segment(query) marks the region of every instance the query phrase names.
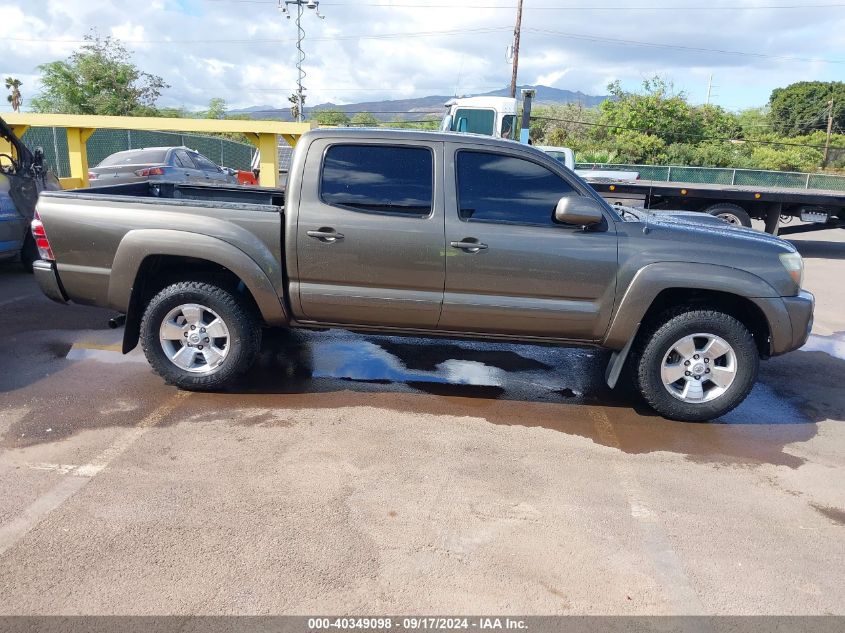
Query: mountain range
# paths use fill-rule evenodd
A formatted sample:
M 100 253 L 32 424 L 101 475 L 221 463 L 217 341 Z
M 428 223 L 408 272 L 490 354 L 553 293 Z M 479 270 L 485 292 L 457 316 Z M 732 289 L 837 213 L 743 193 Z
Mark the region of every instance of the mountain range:
M 370 112 L 380 121 L 420 119 L 422 115 L 434 115 L 439 119 L 444 111 L 444 104 L 454 96 L 433 95 L 424 97 L 405 99 L 375 101 L 346 104 L 323 103 L 313 106 L 306 106 L 303 113 L 307 116 L 315 111 L 331 109 L 351 114 L 359 112 Z M 536 90 L 534 103 L 546 105 L 553 104 L 580 103 L 585 107 L 594 107 L 611 97 L 590 95 L 583 93 L 540 85 L 532 86 L 527 85 L 518 87 L 517 94 L 524 88 L 532 88 Z M 290 107 L 281 108 L 268 105 L 262 105 L 229 111 L 234 114 L 248 114 L 255 118 L 291 120 Z M 485 93 L 464 96 L 494 96 L 505 97 L 509 96 L 509 87 Z

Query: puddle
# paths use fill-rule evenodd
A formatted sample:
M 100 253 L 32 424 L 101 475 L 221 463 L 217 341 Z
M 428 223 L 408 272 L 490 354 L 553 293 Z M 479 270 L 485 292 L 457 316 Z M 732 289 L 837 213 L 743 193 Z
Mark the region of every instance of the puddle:
M 353 382 L 364 389 L 366 385 L 391 385 L 392 389 L 484 397 L 528 398 L 549 401 L 572 400 L 585 391 L 587 383 L 600 382 L 602 367 L 595 372 L 572 371 L 589 362 L 583 349 L 494 344 L 469 341 L 443 341 L 436 339 L 395 339 L 379 336 L 364 336 L 341 331 L 322 333 L 289 332 L 281 335 L 269 334 L 256 370 L 249 372 L 235 390 L 253 393 L 297 391 L 297 385 L 290 378 L 299 378 L 300 387 L 312 389 L 317 382 L 326 387 L 334 381 Z
M 552 430 L 606 444 L 606 435 L 596 428 L 595 413 L 599 409 L 611 422 L 616 437 L 611 445 L 626 453 L 635 454 L 663 451 L 684 455 L 690 460 L 718 465 L 770 463 L 797 468 L 804 460 L 785 451 L 785 446 L 813 438 L 820 418 L 794 404 L 775 381 L 794 375 L 803 362 L 811 362 L 813 354 L 799 354 L 781 359 L 763 374 L 769 384 L 759 383 L 747 401 L 735 411 L 715 422 L 694 424 L 666 420 L 653 413 L 636 397 L 608 389 L 602 377 L 609 354 L 602 350 L 431 339 L 403 339 L 330 331 L 326 332 L 268 332 L 256 365 L 226 393 L 192 395 L 190 408 L 201 417 L 229 412 L 225 419 L 239 424 L 238 411 L 255 411 L 243 421 L 283 428 L 300 422 L 319 410 L 371 406 L 389 411 L 484 419 L 490 424 Z M 141 352 L 124 356 L 110 345 L 75 346 L 67 356 L 72 360 L 90 359 L 110 363 L 127 363 L 122 382 L 152 407 L 158 390 L 170 391 L 148 370 L 138 373 L 135 363 L 145 363 Z M 122 412 L 107 416 L 85 416 L 71 405 L 72 416 L 58 433 L 64 437 L 76 429 L 115 425 L 136 418 L 138 413 Z M 63 376 L 81 385 L 72 393 L 82 399 L 94 395 L 85 385 L 94 365 L 82 369 L 77 366 Z M 285 416 L 285 424 L 272 423 L 261 411 Z M 29 435 L 14 442 L 51 441 Z
M 653 413 L 637 397 L 612 391 L 604 385 L 603 374 L 608 355 L 603 350 L 420 339 L 397 339 L 332 331 L 320 333 L 289 333 L 280 338 L 268 340 L 260 368 L 249 373 L 234 390 L 243 395 L 252 406 L 308 411 L 352 407 L 372 407 L 403 412 L 481 418 L 495 425 L 539 427 L 588 438 L 600 444 L 605 441 L 590 413 L 599 407 L 612 422 L 617 439 L 613 446 L 629 454 L 663 451 L 682 454 L 692 461 L 721 465 L 770 463 L 796 468 L 805 460 L 784 451 L 788 444 L 810 440 L 817 432 L 816 420 L 773 388 L 759 382 L 746 402 L 730 414 L 710 423 L 686 423 L 666 420 Z M 226 406 L 231 395 L 208 395 L 208 408 Z
M 845 360 L 845 332 L 839 332 L 830 336 L 826 336 L 811 334 L 806 344 L 800 348 L 800 351 L 807 352 L 823 352 L 833 357 L 841 360 Z

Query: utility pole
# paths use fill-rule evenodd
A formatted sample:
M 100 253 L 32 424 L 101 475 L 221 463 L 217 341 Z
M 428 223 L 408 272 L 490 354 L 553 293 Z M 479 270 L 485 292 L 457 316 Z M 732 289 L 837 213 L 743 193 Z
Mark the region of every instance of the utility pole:
M 305 55 L 302 43 L 305 38 L 305 32 L 301 24 L 303 14 L 305 8 L 313 10 L 320 19 L 326 19 L 319 11 L 319 0 L 279 0 L 279 7 L 284 15 L 289 19 L 291 16 L 288 7 L 293 4 L 297 9 L 296 22 L 298 32 L 297 43 L 298 58 L 296 66 L 298 71 L 297 92 L 297 118 L 298 122 L 302 122 L 304 102 L 304 90 L 303 81 L 306 75 L 303 66 L 305 59 Z
M 822 166 L 823 168 L 827 168 L 830 142 L 832 133 L 833 121 L 833 110 L 834 102 L 832 98 L 828 103 L 828 117 L 826 139 L 824 150 Z
M 705 105 L 709 105 L 710 103 L 712 88 L 713 74 L 712 76 L 712 72 L 709 76 L 709 77 L 706 100 Z
M 514 31 L 513 50 L 512 75 L 510 87 L 510 97 L 515 99 L 516 93 L 520 39 L 522 15 L 523 0 L 518 0 L 516 23 Z

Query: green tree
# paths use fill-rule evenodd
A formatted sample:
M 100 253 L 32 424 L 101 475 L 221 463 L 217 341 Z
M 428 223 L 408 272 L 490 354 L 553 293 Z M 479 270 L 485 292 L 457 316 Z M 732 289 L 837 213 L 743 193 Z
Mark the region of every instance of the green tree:
M 363 127 L 378 127 L 380 122 L 372 113 L 366 112 L 357 112 L 352 117 L 349 122 L 352 126 Z
M 101 38 L 94 33 L 85 36 L 85 43 L 66 60 L 52 62 L 39 66 L 43 91 L 40 95 L 32 100 L 32 107 L 39 112 L 52 112 L 78 114 L 126 115 L 146 116 L 157 113 L 155 104 L 162 90 L 169 87 L 161 77 L 141 71 L 132 61 L 130 53 L 119 40 L 109 37 Z
M 768 107 L 756 107 L 742 110 L 736 114 L 736 120 L 740 130 L 740 135 L 744 138 L 752 138 L 770 132 L 772 128 L 772 124 Z
M 215 98 L 210 99 L 208 108 L 204 114 L 204 118 L 209 119 L 224 119 L 228 118 L 227 111 L 227 104 L 225 100 L 216 96 Z
M 774 130 L 783 135 L 792 136 L 807 134 L 815 130 L 827 129 L 828 102 L 832 99 L 834 103 L 834 125 L 841 129 L 845 128 L 845 82 L 824 82 L 814 81 L 794 83 L 784 88 L 773 89 L 770 100 L 771 118 Z
M 529 130 L 529 137 L 533 143 L 557 146 L 566 146 L 576 150 L 585 149 L 591 145 L 595 129 L 595 124 L 598 118 L 598 109 L 586 109 L 580 104 L 565 104 L 561 105 L 540 105 L 532 109 L 532 119 Z
M 697 106 L 690 105 L 682 91 L 676 91 L 672 83 L 656 76 L 651 79 L 644 79 L 641 92 L 629 92 L 622 89 L 619 81 L 609 84 L 608 89 L 614 98 L 604 101 L 599 108 L 600 115 L 598 122 L 604 130 L 600 135 L 607 137 L 626 131 L 636 132 L 656 137 L 666 144 L 679 143 L 694 143 L 719 138 L 732 138 L 741 131 L 735 117 L 720 107 L 711 105 Z
M 7 100 L 11 105 L 14 112 L 19 112 L 22 104 L 22 96 L 19 88 L 24 84 L 18 79 L 10 76 L 5 78 L 5 86 L 11 93 L 7 96 Z
M 325 109 L 312 112 L 312 119 L 322 126 L 348 126 L 350 122 L 350 118 L 346 113 L 336 109 Z

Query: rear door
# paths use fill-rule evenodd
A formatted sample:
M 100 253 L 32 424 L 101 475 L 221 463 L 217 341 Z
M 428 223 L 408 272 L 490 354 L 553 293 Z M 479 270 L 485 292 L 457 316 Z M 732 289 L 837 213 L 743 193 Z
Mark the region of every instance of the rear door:
M 451 202 L 446 211 L 446 279 L 443 310 L 438 329 L 453 331 L 473 331 L 594 341 L 605 329 L 614 298 L 617 264 L 617 237 L 610 213 L 601 226 L 590 230 L 554 223 L 554 209 L 560 197 L 583 195 L 583 185 L 545 164 L 549 160 L 520 151 L 480 146 L 463 148 L 448 144 L 446 199 Z
M 444 233 L 442 179 L 435 176 L 442 167 L 443 144 L 436 142 L 416 142 L 412 145 L 362 139 L 352 142 L 337 138 L 315 140 L 309 148 L 304 169 L 296 229 L 297 271 L 291 283 L 293 299 L 298 298 L 306 320 L 328 323 L 407 327 L 435 328 L 440 314 L 444 280 Z
M 188 182 L 197 182 L 201 178 L 205 179 L 194 164 L 188 152 L 182 149 L 177 149 L 172 151 L 172 159 L 173 165 L 176 170 L 177 177 Z
M 193 161 L 201 171 L 204 178 L 209 181 L 227 181 L 227 176 L 219 166 L 204 156 L 198 153 L 193 155 Z

